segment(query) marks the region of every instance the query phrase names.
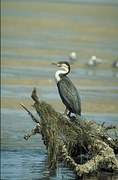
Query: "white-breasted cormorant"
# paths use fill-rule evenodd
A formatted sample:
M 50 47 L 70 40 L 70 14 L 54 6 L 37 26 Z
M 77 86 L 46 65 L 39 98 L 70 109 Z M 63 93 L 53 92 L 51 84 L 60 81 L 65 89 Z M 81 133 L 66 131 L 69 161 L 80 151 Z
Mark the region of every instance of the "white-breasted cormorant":
M 78 90 L 76 88 L 70 80 L 66 75 L 70 72 L 70 66 L 68 62 L 64 61 L 61 61 L 57 63 L 53 63 L 51 64 L 56 65 L 61 68 L 63 69 L 57 71 L 55 74 L 55 78 L 57 85 L 60 97 L 61 97 L 62 101 L 66 107 L 65 114 L 67 114 L 67 110 L 69 110 L 69 115 L 68 113 L 69 117 L 71 113 L 75 113 L 79 120 L 81 126 L 84 127 L 85 127 L 84 123 L 81 116 L 81 101 Z

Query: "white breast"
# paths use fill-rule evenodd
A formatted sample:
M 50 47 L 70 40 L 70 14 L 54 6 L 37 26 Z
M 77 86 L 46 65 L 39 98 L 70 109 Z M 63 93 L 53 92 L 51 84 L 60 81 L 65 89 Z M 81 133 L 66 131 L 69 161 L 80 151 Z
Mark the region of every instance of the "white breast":
M 64 70 L 58 70 L 55 74 L 55 79 L 57 84 L 61 79 L 59 75 L 64 72 L 62 71 Z
M 65 74 L 68 73 L 68 69 L 63 69 L 65 70 L 58 70 L 55 74 L 55 78 L 57 84 L 61 79 L 59 75 L 61 74 Z

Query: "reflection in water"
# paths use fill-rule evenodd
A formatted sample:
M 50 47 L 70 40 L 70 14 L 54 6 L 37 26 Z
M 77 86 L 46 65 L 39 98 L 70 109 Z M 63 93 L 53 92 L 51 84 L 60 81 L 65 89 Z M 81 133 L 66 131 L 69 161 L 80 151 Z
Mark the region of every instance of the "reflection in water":
M 95 69 L 87 69 L 86 71 L 86 75 L 93 76 L 97 73 L 96 72 Z
M 1 140 L 2 144 L 1 151 L 1 160 L 2 164 L 1 171 L 3 180 L 4 179 L 29 179 L 31 178 L 33 180 L 43 178 L 45 177 L 46 180 L 51 177 L 50 173 L 48 168 L 46 165 L 46 156 L 47 156 L 44 144 L 43 145 L 42 139 L 40 135 L 37 135 L 32 137 L 27 141 L 24 140 L 23 137 L 29 130 L 33 128 L 35 124 L 32 121 L 30 117 L 29 118 L 24 110 L 17 110 L 2 109 L 2 122 L 1 126 L 2 130 L 1 135 Z M 75 176 L 72 171 L 66 168 L 64 169 L 63 165 L 59 162 L 58 167 L 56 174 L 52 176 L 53 179 L 56 180 L 58 179 L 61 180 L 63 176 L 65 180 L 74 180 Z
M 113 76 L 117 78 L 118 78 L 118 70 L 113 70 L 112 73 L 113 71 Z
M 19 179 L 20 176 L 20 179 L 26 179 L 30 177 L 34 180 L 35 179 L 43 179 L 43 178 L 47 180 L 48 178 L 52 176 L 54 180 L 65 178 L 63 179 L 67 180 L 74 180 L 75 178 L 75 176 L 72 171 L 68 169 L 63 167 L 63 165 L 59 163 L 57 168 L 57 172 L 51 176 L 48 168 L 46 165 L 45 158 L 46 160 L 46 155 L 45 153 L 38 150 L 28 149 L 14 150 L 10 150 L 10 149 L 8 150 L 2 150 L 1 154 L 2 168 L 1 170 L 3 179 Z
M 96 78 L 101 77 L 101 81 L 102 79 L 101 75 L 102 76 L 103 76 L 106 77 L 104 76 L 109 77 L 115 77 L 113 76 L 117 77 L 118 73 L 118 71 L 116 70 L 108 69 L 110 70 L 102 69 L 102 70 L 97 68 L 96 70 L 96 66 L 94 69 L 94 67 L 92 68 L 88 67 L 90 68 L 85 68 L 86 70 L 86 75 L 93 76 L 95 75 L 96 76 L 98 77 Z
M 45 153 L 41 152 L 38 150 L 30 150 L 26 149 L 18 150 L 12 150 L 8 149 L 10 150 L 2 150 L 2 157 L 1 155 L 2 161 L 2 169 L 1 169 L 3 176 L 4 179 L 11 179 L 12 177 L 16 179 L 19 179 L 19 177 L 22 179 L 24 179 L 28 177 L 33 177 L 33 179 L 37 178 L 42 176 L 43 178 L 43 171 L 46 173 L 45 159 L 46 155 Z M 45 171 L 44 169 L 45 166 Z M 48 169 L 47 170 L 48 172 Z M 49 175 L 49 172 L 48 173 Z

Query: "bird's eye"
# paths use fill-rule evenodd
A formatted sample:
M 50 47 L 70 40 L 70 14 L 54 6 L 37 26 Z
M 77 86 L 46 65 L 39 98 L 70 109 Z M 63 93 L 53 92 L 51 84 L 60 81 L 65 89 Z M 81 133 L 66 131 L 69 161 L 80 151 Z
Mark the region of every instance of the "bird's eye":
M 57 64 L 59 68 L 60 66 L 61 68 L 61 64 Z

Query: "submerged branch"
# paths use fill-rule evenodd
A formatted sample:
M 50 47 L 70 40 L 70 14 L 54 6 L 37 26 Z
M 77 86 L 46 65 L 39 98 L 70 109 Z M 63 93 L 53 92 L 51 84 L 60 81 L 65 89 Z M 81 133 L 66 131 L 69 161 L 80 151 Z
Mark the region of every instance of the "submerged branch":
M 41 134 L 41 132 L 42 128 L 40 124 L 37 124 L 35 129 L 32 129 L 31 132 L 25 135 L 24 134 L 24 139 L 27 140 L 33 135 L 38 134 L 38 133 Z

